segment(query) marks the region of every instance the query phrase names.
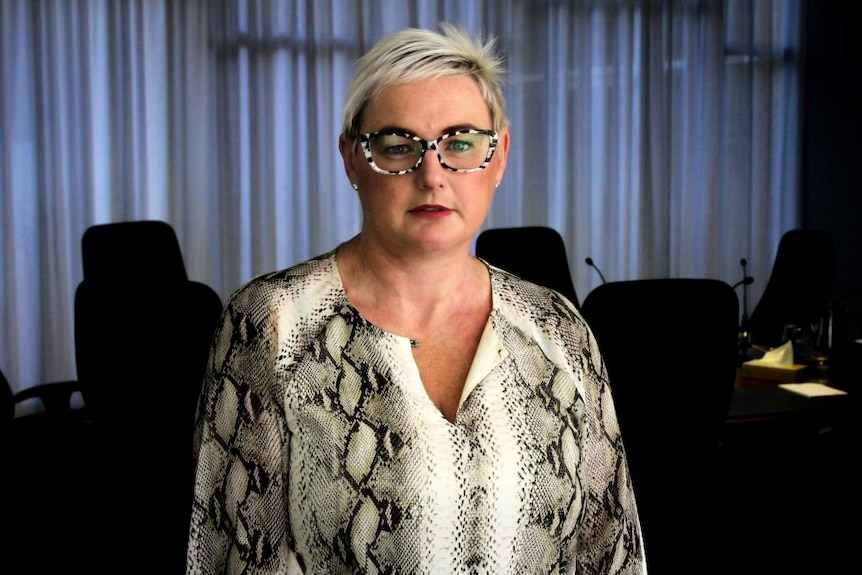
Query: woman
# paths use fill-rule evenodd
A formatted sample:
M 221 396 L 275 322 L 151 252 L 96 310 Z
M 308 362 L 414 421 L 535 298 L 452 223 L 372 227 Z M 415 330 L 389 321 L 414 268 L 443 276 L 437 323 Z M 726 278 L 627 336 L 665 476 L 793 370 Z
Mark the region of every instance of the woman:
M 332 251 L 287 269 L 259 276 L 231 295 L 216 337 L 199 410 L 196 444 L 198 461 L 188 560 L 188 573 L 515 573 L 639 573 L 645 571 L 639 523 L 604 368 L 590 332 L 571 302 L 555 292 L 521 280 L 470 255 L 470 249 L 505 171 L 510 139 L 501 89 L 502 63 L 493 51 L 494 43 L 443 24 L 441 33 L 409 28 L 383 39 L 359 61 L 348 94 L 339 151 L 363 210 L 361 232 Z

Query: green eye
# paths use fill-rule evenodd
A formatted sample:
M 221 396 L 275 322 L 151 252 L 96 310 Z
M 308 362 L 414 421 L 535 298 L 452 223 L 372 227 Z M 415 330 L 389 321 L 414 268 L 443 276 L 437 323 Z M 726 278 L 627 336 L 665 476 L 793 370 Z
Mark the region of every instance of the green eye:
M 390 156 L 395 156 L 409 154 L 411 150 L 410 146 L 403 144 L 392 144 L 394 145 L 386 146 L 383 150 L 384 153 Z
M 416 152 L 417 143 L 415 141 L 402 137 L 394 135 L 386 135 L 378 137 L 373 140 L 373 147 L 374 153 L 379 153 L 391 158 L 397 158 L 411 155 Z
M 469 152 L 476 147 L 475 139 L 464 137 L 452 137 L 447 139 L 447 145 L 446 150 L 455 153 L 464 153 Z

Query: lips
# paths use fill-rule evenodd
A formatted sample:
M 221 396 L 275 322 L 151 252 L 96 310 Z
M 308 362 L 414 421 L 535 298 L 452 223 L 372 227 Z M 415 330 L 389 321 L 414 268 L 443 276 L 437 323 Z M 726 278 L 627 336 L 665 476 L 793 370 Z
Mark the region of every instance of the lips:
M 417 207 L 409 211 L 414 212 L 440 212 L 447 211 L 449 209 L 441 206 L 431 205 L 425 205 Z

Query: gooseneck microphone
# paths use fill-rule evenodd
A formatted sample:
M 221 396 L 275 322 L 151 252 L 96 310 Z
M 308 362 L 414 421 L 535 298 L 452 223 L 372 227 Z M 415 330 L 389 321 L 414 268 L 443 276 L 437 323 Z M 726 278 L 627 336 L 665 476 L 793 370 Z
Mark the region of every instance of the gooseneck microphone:
M 739 281 L 733 284 L 731 288 L 735 288 L 741 285 L 746 286 L 750 285 L 754 282 L 754 278 L 747 274 L 747 263 L 748 263 L 746 258 L 742 258 L 740 261 L 740 265 L 742 266 L 743 270 L 743 278 Z M 743 297 L 745 297 L 745 289 L 744 291 Z
M 746 285 L 744 286 L 750 285 L 754 282 L 754 278 L 750 276 L 745 276 L 742 280 L 735 282 L 732 286 L 734 289 L 739 286 L 742 285 Z
M 591 257 L 587 257 L 585 261 L 587 265 L 593 268 L 598 274 L 603 284 L 607 283 L 605 278 L 601 271 L 598 267 L 594 262 Z

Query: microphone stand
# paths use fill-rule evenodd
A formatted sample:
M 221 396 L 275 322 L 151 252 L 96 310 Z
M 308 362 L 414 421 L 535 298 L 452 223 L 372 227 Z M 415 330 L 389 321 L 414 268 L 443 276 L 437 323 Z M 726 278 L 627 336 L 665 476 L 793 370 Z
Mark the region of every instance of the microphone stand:
M 740 361 L 744 361 L 750 344 L 749 321 L 747 302 L 747 298 L 748 286 L 754 282 L 754 277 L 747 275 L 747 260 L 743 258 L 739 261 L 743 269 L 743 278 L 732 285 L 733 290 L 741 284 L 743 288 L 742 308 L 743 308 L 738 340 Z
M 742 320 L 741 324 L 746 335 L 748 331 L 748 316 L 747 299 L 748 287 L 753 281 L 752 277 L 750 281 L 746 281 L 751 277 L 747 275 L 747 262 L 746 258 L 741 258 L 740 263 L 743 269 L 743 307 Z

